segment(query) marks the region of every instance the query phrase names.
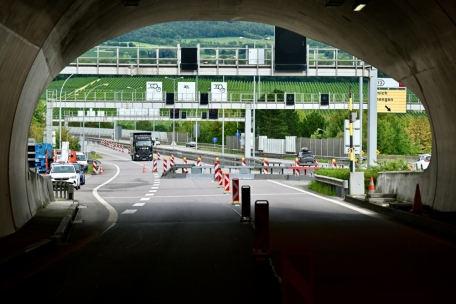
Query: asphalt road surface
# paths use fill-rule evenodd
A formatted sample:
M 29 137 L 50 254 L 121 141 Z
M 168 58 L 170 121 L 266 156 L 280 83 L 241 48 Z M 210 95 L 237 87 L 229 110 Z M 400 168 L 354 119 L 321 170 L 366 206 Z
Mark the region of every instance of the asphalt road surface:
M 37 302 L 79 302 L 218 303 L 282 303 L 281 279 L 291 270 L 282 263 L 282 254 L 287 247 L 305 248 L 309 255 L 301 256 L 291 264 L 304 271 L 297 278 L 298 290 L 307 288 L 304 293 L 315 303 L 453 303 L 456 266 L 456 246 L 452 241 L 427 233 L 346 203 L 339 199 L 319 196 L 307 190 L 305 181 L 286 182 L 262 180 L 241 180 L 241 185 L 250 185 L 252 197 L 252 215 L 254 200 L 265 200 L 269 201 L 271 264 L 253 260 L 254 225 L 239 222 L 241 207 L 232 205 L 230 196 L 210 180 L 165 179 L 150 171 L 151 162 L 132 162 L 127 155 L 101 147 L 104 175 L 88 176 L 86 183 L 74 196 L 82 206 L 68 241 L 52 259 L 50 265 L 8 291 L 17 300 L 33 300 Z M 291 289 L 287 289 L 292 299 L 300 298 Z M 149 166 L 143 174 L 143 164 Z

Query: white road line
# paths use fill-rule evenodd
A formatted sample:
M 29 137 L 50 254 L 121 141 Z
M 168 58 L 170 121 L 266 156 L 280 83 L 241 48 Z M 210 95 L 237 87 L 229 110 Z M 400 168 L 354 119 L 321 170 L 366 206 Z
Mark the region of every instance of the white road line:
M 150 198 L 141 198 L 140 201 L 146 201 L 150 200 Z
M 154 193 L 158 191 L 156 190 L 149 190 L 150 193 Z
M 144 196 L 153 196 L 155 194 L 151 193 L 149 193 Z
M 132 206 L 143 206 L 146 204 L 144 203 L 136 203 Z
M 375 216 L 375 213 L 369 211 L 361 208 L 356 207 L 346 203 L 341 202 L 331 199 L 325 197 L 306 191 L 287 185 L 271 180 L 268 180 L 268 181 L 279 185 L 285 187 L 313 196 L 327 201 L 347 208 L 369 216 Z
M 125 210 L 122 214 L 132 214 L 136 212 L 138 210 L 136 209 L 129 209 Z
M 93 194 L 96 199 L 108 210 L 109 214 L 109 215 L 103 226 L 108 225 L 103 232 L 103 233 L 113 226 L 116 222 L 118 218 L 118 214 L 116 210 L 102 198 L 101 197 L 98 193 L 98 189 L 109 183 L 115 179 L 119 174 L 120 173 L 120 169 L 117 165 L 110 163 L 106 163 L 105 161 L 105 164 L 109 164 L 115 166 L 117 170 L 116 174 L 110 179 L 104 183 L 93 189 Z
M 159 187 L 151 187 L 151 189 L 159 189 Z

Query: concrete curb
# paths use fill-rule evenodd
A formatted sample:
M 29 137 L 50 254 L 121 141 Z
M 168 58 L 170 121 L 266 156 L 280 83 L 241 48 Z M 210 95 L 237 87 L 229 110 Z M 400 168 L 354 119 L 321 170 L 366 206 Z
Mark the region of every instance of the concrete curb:
M 390 208 L 388 207 L 383 207 L 369 202 L 363 198 L 355 196 L 347 195 L 345 197 L 345 201 L 362 208 L 368 209 L 377 213 L 389 216 L 409 224 L 411 224 L 427 230 L 441 234 L 452 239 L 456 239 L 456 226 L 451 224 L 430 218 L 425 215 L 427 214 L 421 215 Z
M 77 213 L 77 209 L 79 204 L 78 202 L 73 202 L 66 213 L 59 226 L 53 235 L 48 238 L 42 240 L 34 243 L 7 256 L 0 259 L 0 267 L 2 267 L 17 260 L 25 258 L 36 254 L 39 252 L 52 247 L 56 245 L 61 244 L 63 239 L 68 235 L 69 229 Z

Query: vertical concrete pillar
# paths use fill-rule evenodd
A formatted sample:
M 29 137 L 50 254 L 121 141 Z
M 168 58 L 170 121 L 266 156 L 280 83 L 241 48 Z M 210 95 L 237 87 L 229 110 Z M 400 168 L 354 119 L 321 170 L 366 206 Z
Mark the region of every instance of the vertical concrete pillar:
M 245 134 L 244 153 L 244 157 L 246 158 L 250 158 L 251 154 L 251 140 L 252 136 L 251 129 L 251 118 L 252 120 L 251 113 L 251 104 L 247 103 L 245 106 Z
M 375 165 L 377 158 L 377 104 L 377 85 L 378 71 L 376 68 L 372 67 L 369 78 L 368 107 L 368 150 L 367 148 L 368 156 L 367 161 L 369 166 Z

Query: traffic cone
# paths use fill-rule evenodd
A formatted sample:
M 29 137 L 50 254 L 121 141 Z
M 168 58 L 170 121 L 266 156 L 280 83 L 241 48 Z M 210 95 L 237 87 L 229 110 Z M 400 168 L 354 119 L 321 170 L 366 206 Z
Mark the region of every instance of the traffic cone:
M 102 166 L 100 164 L 100 169 L 99 173 L 100 175 L 104 173 Z
M 143 165 L 143 171 L 141 172 L 146 173 L 146 167 L 147 166 Z
M 422 203 L 421 198 L 419 187 L 419 184 L 416 185 L 416 190 L 415 194 L 414 201 L 412 208 L 410 212 L 417 213 L 423 213 L 424 211 Z
M 370 180 L 368 191 L 369 194 L 375 193 L 375 188 L 373 178 L 371 175 Z

